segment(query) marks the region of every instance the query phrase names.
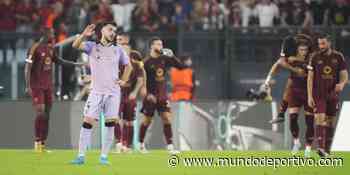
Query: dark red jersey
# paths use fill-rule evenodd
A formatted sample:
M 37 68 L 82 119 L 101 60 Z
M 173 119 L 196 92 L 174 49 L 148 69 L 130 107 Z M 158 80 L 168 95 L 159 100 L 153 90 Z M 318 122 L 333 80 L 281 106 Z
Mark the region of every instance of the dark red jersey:
M 52 72 L 53 62 L 57 61 L 56 60 L 56 57 L 55 57 L 52 44 L 40 44 L 35 50 L 33 55 L 32 56 L 32 67 L 31 71 L 30 84 L 31 88 L 34 88 L 47 89 L 52 87 Z
M 184 66 L 183 65 L 177 58 L 173 57 L 161 56 L 157 58 L 155 58 L 150 56 L 145 60 L 144 65 L 144 67 L 146 72 L 147 78 L 147 89 L 148 93 L 155 95 L 159 98 L 165 98 L 167 97 L 166 86 L 166 82 L 165 78 L 166 72 L 169 67 L 174 67 L 181 68 Z
M 291 87 L 293 89 L 303 90 L 307 91 L 307 69 L 308 59 L 302 60 L 298 60 L 294 58 L 296 57 L 289 57 L 288 62 L 293 67 L 302 69 L 305 73 L 305 75 L 300 75 L 294 72 L 291 72 L 290 74 L 290 78 L 292 82 Z
M 323 98 L 323 97 L 327 98 L 327 95 L 332 94 L 334 94 L 335 85 L 339 82 L 339 75 L 340 71 L 348 69 L 344 58 L 342 54 L 341 53 L 334 50 L 332 50 L 328 52 L 323 52 L 319 51 L 312 54 L 311 59 L 309 64 L 313 67 L 314 72 L 313 91 L 313 96 L 318 99 L 319 98 Z
M 137 79 L 141 77 L 142 78 L 144 77 L 144 73 L 143 68 L 141 68 L 138 64 L 132 63 L 133 69 L 130 75 L 125 87 L 122 87 L 122 94 L 125 95 L 129 95 L 134 89 L 136 85 L 137 81 Z M 125 66 L 121 66 L 120 71 L 121 74 L 124 72 Z M 122 75 L 120 75 L 121 78 Z

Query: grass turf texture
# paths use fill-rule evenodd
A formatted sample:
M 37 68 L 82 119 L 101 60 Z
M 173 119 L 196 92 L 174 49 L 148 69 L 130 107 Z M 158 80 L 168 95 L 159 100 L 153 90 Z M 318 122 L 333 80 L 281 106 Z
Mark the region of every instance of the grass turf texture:
M 112 164 L 108 166 L 99 165 L 98 159 L 99 157 L 99 151 L 92 151 L 88 152 L 85 165 L 70 165 L 69 162 L 76 157 L 76 151 L 68 150 L 54 150 L 50 153 L 36 153 L 31 150 L 0 150 L 0 175 L 125 175 L 166 175 L 225 175 L 229 174 L 250 175 L 345 175 L 350 173 L 350 152 L 337 152 L 334 157 L 342 157 L 345 164 L 341 167 L 279 167 L 275 169 L 272 167 L 186 167 L 181 163 L 175 168 L 169 167 L 168 162 L 170 155 L 164 151 L 152 151 L 148 154 L 133 153 L 131 154 L 110 154 L 109 159 Z M 216 152 L 204 151 L 193 151 L 189 152 L 183 152 L 177 156 L 181 159 L 185 157 L 252 157 L 262 157 L 266 156 L 271 157 L 291 157 L 290 152 L 284 151 L 258 152 L 249 151 L 245 152 L 231 151 Z M 313 152 L 313 158 L 319 159 Z M 297 156 L 303 156 L 302 151 Z

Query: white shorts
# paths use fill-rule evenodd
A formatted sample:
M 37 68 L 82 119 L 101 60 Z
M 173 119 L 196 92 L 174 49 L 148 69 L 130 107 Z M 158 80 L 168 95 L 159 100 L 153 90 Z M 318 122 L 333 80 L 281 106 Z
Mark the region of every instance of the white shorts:
M 119 114 L 120 99 L 120 95 L 116 95 L 100 94 L 90 93 L 84 108 L 84 117 L 90 117 L 94 118 L 98 120 L 101 114 L 102 113 L 103 113 L 105 118 L 108 119 L 118 118 Z

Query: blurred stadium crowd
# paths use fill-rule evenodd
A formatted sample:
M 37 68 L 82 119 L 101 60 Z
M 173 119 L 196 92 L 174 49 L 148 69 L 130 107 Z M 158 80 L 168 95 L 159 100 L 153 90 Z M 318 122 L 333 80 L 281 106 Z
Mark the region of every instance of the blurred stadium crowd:
M 240 27 L 246 27 L 261 31 L 272 31 L 261 28 L 279 27 L 288 30 L 290 26 L 304 28 L 338 26 L 349 26 L 350 0 L 0 0 L 0 38 L 1 64 L 4 66 L 8 65 L 6 60 L 10 58 L 8 50 L 12 50 L 12 55 L 22 61 L 25 56 L 22 52 L 28 48 L 33 41 L 35 34 L 45 27 L 54 29 L 57 42 L 63 41 L 73 34 L 80 33 L 87 24 L 105 21 L 115 21 L 122 31 L 141 34 L 157 32 L 174 33 L 175 40 L 180 40 L 176 34 L 180 28 L 183 31 L 198 32 L 205 31 L 210 33 L 230 29 L 237 29 L 243 31 Z M 73 68 L 64 67 L 62 75 L 63 79 L 63 94 L 70 92 L 75 88 Z M 62 57 L 74 61 L 78 58 L 77 53 L 72 53 L 70 49 L 64 49 Z M 137 49 L 142 49 L 146 43 L 145 38 L 135 38 L 131 37 Z M 4 77 L 0 80 L 2 85 L 9 84 L 10 80 Z M 341 36 L 348 36 L 350 33 L 343 28 Z M 252 43 L 248 43 L 246 54 L 251 53 L 250 49 Z M 170 47 L 177 46 L 175 41 Z M 8 90 L 11 85 L 7 85 Z
M 349 5 L 350 0 L 0 0 L 0 32 L 12 31 L 25 32 L 38 31 L 39 28 L 43 26 L 54 28 L 57 35 L 58 41 L 62 40 L 70 33 L 78 33 L 87 23 L 97 23 L 100 21 L 110 21 L 114 20 L 124 31 L 141 31 L 145 32 L 166 31 L 176 31 L 176 26 L 183 25 L 185 29 L 193 31 L 221 30 L 227 27 L 237 27 L 258 26 L 262 27 L 285 26 L 301 26 L 305 27 L 314 25 L 318 26 L 323 25 L 347 25 L 350 11 Z

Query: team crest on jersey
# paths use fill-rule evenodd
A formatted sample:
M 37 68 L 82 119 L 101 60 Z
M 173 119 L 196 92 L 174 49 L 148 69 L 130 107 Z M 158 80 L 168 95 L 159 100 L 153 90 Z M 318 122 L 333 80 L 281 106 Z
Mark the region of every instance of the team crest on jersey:
M 162 68 L 158 68 L 156 71 L 156 80 L 159 81 L 164 81 L 164 70 Z
M 46 57 L 44 61 L 44 62 L 46 65 L 50 65 L 52 62 L 50 57 Z
M 328 74 L 330 74 L 332 72 L 332 68 L 329 66 L 325 66 L 323 69 L 323 73 Z
M 41 56 L 44 57 L 46 55 L 44 51 L 42 54 L 41 52 Z

